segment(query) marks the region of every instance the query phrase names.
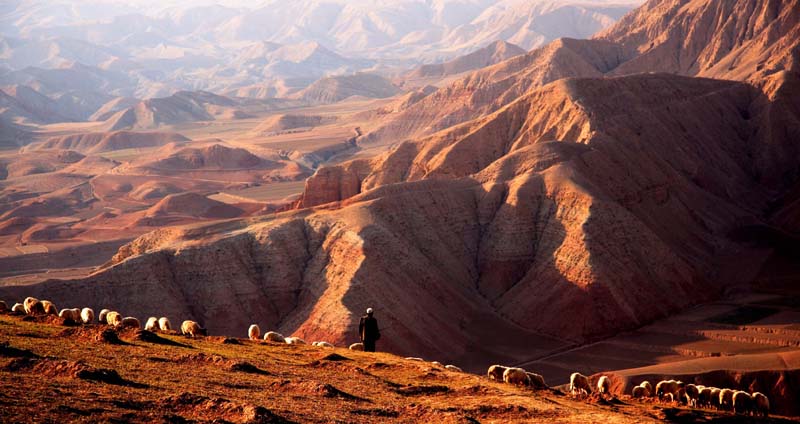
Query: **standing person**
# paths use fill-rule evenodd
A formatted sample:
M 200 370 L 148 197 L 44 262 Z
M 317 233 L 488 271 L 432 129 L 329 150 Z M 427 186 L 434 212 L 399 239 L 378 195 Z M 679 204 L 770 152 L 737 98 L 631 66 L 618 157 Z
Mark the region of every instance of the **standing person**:
M 377 321 L 373 316 L 373 308 L 367 308 L 366 315 L 361 317 L 359 325 L 359 332 L 360 338 L 364 346 L 364 351 L 369 352 L 375 352 L 375 342 L 380 339 L 380 332 L 378 326 Z

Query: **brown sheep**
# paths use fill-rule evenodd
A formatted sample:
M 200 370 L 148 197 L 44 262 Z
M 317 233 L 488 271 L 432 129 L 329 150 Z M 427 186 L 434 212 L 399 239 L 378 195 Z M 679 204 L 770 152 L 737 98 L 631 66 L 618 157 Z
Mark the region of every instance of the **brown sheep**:
M 642 398 L 648 396 L 647 389 L 644 387 L 640 386 L 636 386 L 632 388 L 632 397 L 637 399 Z
M 487 375 L 490 380 L 499 381 L 503 381 L 503 373 L 509 368 L 499 365 L 493 365 L 488 368 Z
M 736 391 L 733 395 L 733 400 L 732 398 L 734 412 L 738 414 L 747 414 L 751 412 L 753 403 L 751 395 L 749 393 L 742 391 Z
M 548 388 L 542 375 L 530 372 L 527 372 L 527 376 L 528 375 L 530 379 L 530 383 L 533 388 L 540 389 L 544 389 Z
M 762 415 L 763 417 L 767 417 L 769 413 L 770 405 L 769 400 L 765 394 L 759 392 L 755 392 L 752 396 L 753 404 L 753 412 L 757 415 Z
M 32 297 L 27 297 L 23 303 L 24 308 L 27 315 L 45 315 L 45 310 L 43 304 L 37 299 Z
M 45 314 L 50 315 L 58 315 L 58 311 L 55 305 L 51 302 L 47 300 L 43 300 L 41 301 Z

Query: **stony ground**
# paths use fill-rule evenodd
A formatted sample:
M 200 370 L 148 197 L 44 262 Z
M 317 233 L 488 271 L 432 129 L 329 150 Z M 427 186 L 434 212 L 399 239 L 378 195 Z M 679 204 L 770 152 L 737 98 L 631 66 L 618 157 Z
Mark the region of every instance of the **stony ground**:
M 68 327 L 54 317 L 32 319 L 0 314 L 0 422 L 257 422 L 261 423 L 314 422 L 362 423 L 383 422 L 473 423 L 478 422 L 649 422 L 663 420 L 686 422 L 728 421 L 737 417 L 706 411 L 691 411 L 621 398 L 575 400 L 556 389 L 534 391 L 491 381 L 487 377 L 449 371 L 430 363 L 408 360 L 393 355 L 215 337 L 191 339 L 175 334 L 157 334 L 136 330 L 120 332 L 98 325 Z M 740 422 L 751 421 L 752 417 L 738 417 Z

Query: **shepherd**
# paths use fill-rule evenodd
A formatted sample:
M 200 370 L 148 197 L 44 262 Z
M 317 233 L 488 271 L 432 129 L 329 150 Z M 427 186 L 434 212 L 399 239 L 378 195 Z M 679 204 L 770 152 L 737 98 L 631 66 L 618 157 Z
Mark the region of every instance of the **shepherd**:
M 360 338 L 364 346 L 364 351 L 369 352 L 375 352 L 375 342 L 380 339 L 380 333 L 377 321 L 373 316 L 373 308 L 367 308 L 366 315 L 361 317 L 359 325 L 359 332 Z

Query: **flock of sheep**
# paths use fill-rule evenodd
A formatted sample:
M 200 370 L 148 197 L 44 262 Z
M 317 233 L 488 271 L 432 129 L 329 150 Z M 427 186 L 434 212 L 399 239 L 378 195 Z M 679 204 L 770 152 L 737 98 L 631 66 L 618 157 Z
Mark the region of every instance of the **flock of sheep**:
M 696 408 L 711 408 L 745 414 L 750 414 L 767 416 L 770 406 L 768 398 L 760 392 L 750 393 L 743 391 L 689 384 L 674 380 L 664 380 L 657 383 L 654 390 L 650 382 L 644 381 L 632 389 L 631 396 L 637 399 L 654 397 L 663 402 L 677 402 Z M 95 315 L 91 308 L 77 308 L 57 310 L 56 306 L 50 301 L 28 297 L 21 303 L 17 303 L 11 308 L 11 312 L 29 315 L 57 315 L 62 318 L 81 324 L 93 323 Z M 548 388 L 542 376 L 517 367 L 507 367 L 499 365 L 493 365 L 488 368 L 487 375 L 490 380 L 542 389 Z M 141 328 L 139 320 L 134 317 L 123 317 L 119 312 L 102 309 L 98 316 L 98 321 L 119 328 Z M 575 371 L 570 378 L 569 391 L 574 396 L 584 396 L 593 392 L 589 378 Z M 171 322 L 165 317 L 149 317 L 143 329 L 150 331 L 172 332 Z M 291 344 L 307 344 L 304 340 L 298 337 L 286 337 L 276 331 L 268 331 L 262 338 L 267 341 Z M 194 321 L 186 320 L 181 324 L 181 333 L 191 337 L 207 335 L 207 331 Z M 610 379 L 606 376 L 601 376 L 598 380 L 596 389 L 601 395 L 610 393 Z M 252 340 L 260 340 L 262 331 L 256 323 L 248 327 L 248 337 Z M 452 371 L 463 372 L 456 365 L 444 365 L 435 361 L 431 363 Z M 323 341 L 316 341 L 311 345 L 333 349 L 333 344 Z M 364 351 L 363 343 L 354 343 L 349 346 L 349 350 Z M 7 304 L 0 300 L 0 312 L 9 311 Z M 420 358 L 409 357 L 405 360 L 424 361 Z
M 752 394 L 742 391 L 690 384 L 674 380 L 663 380 L 657 383 L 654 390 L 650 382 L 644 381 L 632 388 L 631 394 L 633 398 L 640 399 L 655 397 L 660 401 L 670 403 L 677 402 L 695 408 L 713 408 L 719 410 L 733 411 L 737 413 L 767 416 L 770 408 L 769 399 L 763 393 L 757 392 Z M 571 375 L 569 390 L 572 395 L 583 395 L 593 392 L 588 377 L 576 372 Z M 610 380 L 607 376 L 602 376 L 598 380 L 597 387 L 598 393 L 605 394 L 609 392 Z

